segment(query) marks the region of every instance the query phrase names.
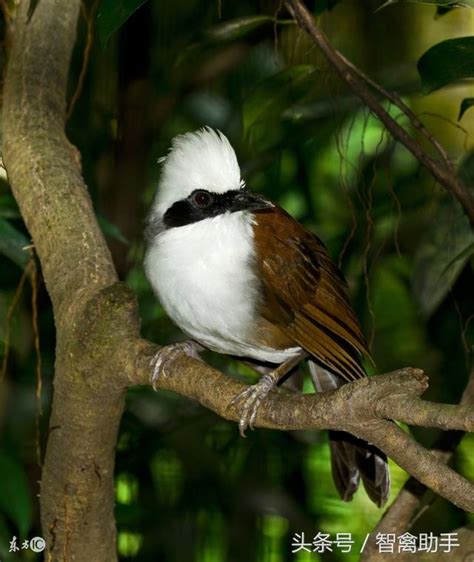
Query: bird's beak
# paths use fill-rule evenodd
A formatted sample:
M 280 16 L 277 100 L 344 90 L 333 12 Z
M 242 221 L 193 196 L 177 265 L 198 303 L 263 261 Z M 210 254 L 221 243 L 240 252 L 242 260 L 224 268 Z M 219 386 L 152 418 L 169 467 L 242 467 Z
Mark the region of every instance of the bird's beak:
M 230 210 L 233 212 L 246 210 L 249 211 L 256 211 L 267 210 L 273 208 L 274 204 L 267 200 L 262 196 L 258 194 L 247 191 L 242 189 L 234 196 Z

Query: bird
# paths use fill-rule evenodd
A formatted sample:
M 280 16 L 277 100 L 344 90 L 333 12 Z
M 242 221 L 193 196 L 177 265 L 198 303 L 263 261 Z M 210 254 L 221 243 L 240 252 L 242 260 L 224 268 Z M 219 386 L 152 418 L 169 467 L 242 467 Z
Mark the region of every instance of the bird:
M 303 360 L 307 362 L 313 383 L 318 392 L 326 392 L 366 376 L 362 360 L 370 354 L 359 323 L 349 300 L 346 281 L 322 241 L 279 206 L 260 194 L 249 190 L 243 180 L 235 151 L 224 133 L 208 127 L 173 137 L 168 154 L 161 160 L 161 174 L 145 229 L 146 248 L 144 270 L 153 290 L 167 314 L 190 339 L 187 343 L 168 346 L 154 358 L 152 381 L 154 385 L 168 362 L 183 350 L 197 358 L 202 348 L 250 361 L 262 376 L 258 382 L 237 395 L 232 402 L 240 407 L 239 429 L 243 436 L 248 427 L 252 428 L 260 404 L 285 376 L 294 371 Z M 361 480 L 371 500 L 380 507 L 387 501 L 390 489 L 390 476 L 386 456 L 374 446 L 342 431 L 329 431 L 329 440 L 333 480 L 341 499 L 350 502 Z

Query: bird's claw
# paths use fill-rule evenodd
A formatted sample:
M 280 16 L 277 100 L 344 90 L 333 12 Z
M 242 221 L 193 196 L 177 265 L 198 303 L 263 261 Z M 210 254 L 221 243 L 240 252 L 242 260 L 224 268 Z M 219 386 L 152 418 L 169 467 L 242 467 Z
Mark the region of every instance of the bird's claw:
M 161 375 L 168 376 L 166 371 L 170 364 L 176 360 L 179 355 L 183 354 L 196 359 L 200 359 L 198 351 L 199 351 L 200 347 L 195 341 L 186 341 L 166 346 L 158 351 L 150 360 L 150 365 L 152 368 L 151 383 L 154 390 L 157 390 L 156 385 L 158 380 Z
M 239 403 L 243 403 L 240 409 L 239 432 L 242 437 L 245 437 L 245 432 L 248 428 L 252 429 L 256 419 L 258 409 L 271 390 L 275 387 L 276 383 L 275 379 L 269 374 L 265 374 L 260 380 L 259 382 L 247 388 L 235 396 L 232 400 L 229 405 L 233 406 Z

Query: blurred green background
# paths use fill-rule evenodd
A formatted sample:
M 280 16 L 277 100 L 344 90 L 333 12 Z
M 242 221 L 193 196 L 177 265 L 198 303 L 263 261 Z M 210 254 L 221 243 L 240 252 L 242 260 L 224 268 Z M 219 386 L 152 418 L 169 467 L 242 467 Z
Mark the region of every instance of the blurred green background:
M 348 280 L 353 302 L 370 343 L 379 373 L 409 365 L 424 368 L 432 379 L 427 399 L 458 402 L 470 368 L 473 331 L 473 236 L 459 207 L 403 147 L 395 144 L 379 123 L 339 81 L 308 38 L 294 26 L 279 0 L 242 1 L 152 0 L 83 2 L 70 78 L 70 99 L 80 94 L 68 120 L 67 135 L 80 150 L 84 174 L 102 228 L 108 239 L 119 274 L 138 293 L 144 337 L 163 344 L 183 338 L 154 298 L 143 272 L 143 224 L 159 178 L 158 158 L 165 154 L 174 135 L 208 125 L 221 129 L 235 146 L 247 185 L 278 202 L 323 239 Z M 331 477 L 326 433 L 255 430 L 242 440 L 236 426 L 190 401 L 170 393 L 135 387 L 129 393 L 117 448 L 116 479 L 118 550 L 122 560 L 181 562 L 264 562 L 355 561 L 364 539 L 384 513 L 372 505 L 363 490 L 348 505 L 338 499 Z M 9 541 L 16 536 L 20 542 L 40 534 L 38 500 L 41 458 L 46 446 L 54 364 L 55 334 L 51 306 L 39 272 L 33 292 L 30 275 L 21 277 L 30 254 L 23 249 L 30 241 L 3 173 L 0 185 L 0 353 L 3 374 L 0 384 L 0 554 L 3 562 L 38 559 L 28 550 L 8 554 Z M 472 62 L 456 73 L 463 60 L 437 52 L 431 75 L 421 84 L 416 62 L 432 46 L 447 39 L 474 35 L 474 12 L 469 8 L 450 9 L 423 2 L 395 2 L 379 10 L 380 0 L 322 0 L 307 3 L 333 44 L 376 80 L 400 93 L 438 138 L 472 187 L 474 176 L 472 82 L 455 80 L 474 76 Z M 409 529 L 411 533 L 449 531 L 469 523 L 469 516 L 444 500 L 428 495 L 430 505 Z M 317 533 L 352 533 L 352 553 L 291 553 L 292 537 L 302 531 L 310 542 Z M 474 438 L 466 436 L 452 460 L 453 467 L 474 479 Z M 253 382 L 250 371 L 225 357 L 207 354 L 205 359 L 231 375 Z M 392 463 L 393 499 L 408 476 Z M 414 429 L 412 435 L 428 446 L 437 437 L 434 431 Z M 34 334 L 39 337 L 42 382 L 41 399 L 37 398 L 38 359 Z M 415 135 L 397 109 L 385 104 L 392 114 Z M 80 77 L 88 44 L 91 48 L 83 81 Z M 464 99 L 465 113 L 457 120 Z

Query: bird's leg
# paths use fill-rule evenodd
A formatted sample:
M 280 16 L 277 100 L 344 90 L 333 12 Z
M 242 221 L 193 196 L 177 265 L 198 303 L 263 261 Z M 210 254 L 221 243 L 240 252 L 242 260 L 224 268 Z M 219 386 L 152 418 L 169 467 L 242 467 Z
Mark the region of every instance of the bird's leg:
M 299 368 L 288 377 L 282 375 L 277 384 L 286 390 L 288 390 L 293 393 L 301 393 L 304 382 L 303 373 Z M 263 364 L 248 360 L 243 360 L 242 363 L 261 375 L 269 374 L 275 369 L 275 365 Z
M 249 360 L 243 360 L 240 358 L 238 358 L 239 361 L 251 369 L 255 372 L 261 375 L 264 375 L 272 372 L 275 368 L 275 366 L 270 364 L 264 364 Z
M 239 393 L 229 404 L 232 405 L 242 402 L 239 424 L 239 431 L 241 436 L 245 437 L 245 432 L 248 427 L 253 428 L 259 406 L 273 388 L 277 385 L 278 381 L 303 360 L 308 354 L 304 351 L 303 351 L 285 361 L 275 369 L 269 372 L 264 374 L 258 382 Z
M 184 342 L 180 342 L 163 347 L 151 358 L 150 365 L 152 368 L 151 381 L 153 389 L 156 390 L 156 384 L 158 379 L 162 374 L 166 376 L 166 369 L 181 353 L 195 359 L 201 360 L 199 353 L 205 349 L 198 343 L 193 340 L 189 340 Z

